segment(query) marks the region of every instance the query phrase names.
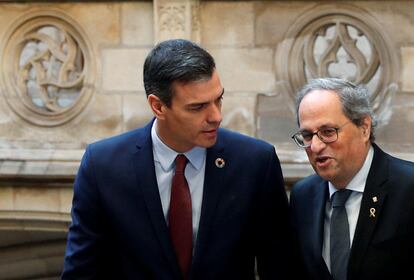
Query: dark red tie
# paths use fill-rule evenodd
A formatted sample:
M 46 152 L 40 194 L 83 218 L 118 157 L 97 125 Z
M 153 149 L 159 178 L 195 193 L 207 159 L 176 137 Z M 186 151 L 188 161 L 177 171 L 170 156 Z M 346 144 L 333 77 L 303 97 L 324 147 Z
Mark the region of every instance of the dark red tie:
M 176 165 L 175 174 L 172 181 L 171 196 L 169 214 L 169 225 L 171 240 L 177 256 L 180 268 L 182 272 L 184 279 L 188 279 L 192 258 L 192 210 L 191 197 L 187 181 L 185 178 L 184 173 L 185 168 L 188 161 L 184 155 L 180 154 L 176 158 L 175 163 Z

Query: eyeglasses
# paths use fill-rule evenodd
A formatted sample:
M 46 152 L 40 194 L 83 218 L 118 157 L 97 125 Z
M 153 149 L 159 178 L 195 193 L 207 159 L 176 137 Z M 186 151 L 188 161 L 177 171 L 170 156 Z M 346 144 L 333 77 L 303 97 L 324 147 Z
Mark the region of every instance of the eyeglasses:
M 320 140 L 324 143 L 326 144 L 335 142 L 338 138 L 338 131 L 339 131 L 345 126 L 350 123 L 352 123 L 352 121 L 350 121 L 337 128 L 333 127 L 323 127 L 319 129 L 315 132 L 311 132 L 306 130 L 300 131 L 296 133 L 291 137 L 299 147 L 304 148 L 310 147 L 312 142 L 313 136 L 317 135 Z

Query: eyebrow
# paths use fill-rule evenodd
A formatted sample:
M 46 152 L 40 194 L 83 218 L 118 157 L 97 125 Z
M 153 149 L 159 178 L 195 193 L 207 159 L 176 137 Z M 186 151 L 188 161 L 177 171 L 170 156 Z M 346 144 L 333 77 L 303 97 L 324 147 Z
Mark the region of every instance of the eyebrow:
M 324 128 L 334 128 L 338 127 L 337 125 L 329 124 L 324 124 L 320 126 L 314 131 L 317 131 Z M 303 129 L 298 130 L 301 132 L 311 132 L 312 134 L 312 131 L 308 129 L 303 128 Z
M 187 104 L 188 107 L 197 106 L 198 106 L 210 103 L 210 101 L 206 102 L 194 103 Z M 225 92 L 224 88 L 223 88 L 219 97 L 216 98 L 213 102 L 214 102 L 222 98 L 224 94 L 224 90 Z

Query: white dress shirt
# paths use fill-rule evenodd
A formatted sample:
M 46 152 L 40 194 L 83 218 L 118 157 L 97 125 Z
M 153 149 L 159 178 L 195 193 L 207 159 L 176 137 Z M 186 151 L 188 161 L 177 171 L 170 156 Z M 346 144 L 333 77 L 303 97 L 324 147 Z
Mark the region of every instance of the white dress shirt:
M 363 194 L 365 187 L 366 182 L 373 158 L 374 151 L 371 145 L 368 153 L 366 158 L 362 167 L 346 187 L 347 190 L 352 190 L 352 192 L 345 204 L 345 208 L 347 212 L 348 221 L 349 225 L 350 243 L 352 248 L 352 244 L 359 213 Z M 322 255 L 330 272 L 330 221 L 332 213 L 331 200 L 332 196 L 337 190 L 333 184 L 329 181 L 329 189 L 330 199 L 327 201 L 325 209 L 324 232 L 324 238 L 323 242 Z
M 175 166 L 174 162 L 177 155 L 179 154 L 161 141 L 156 132 L 157 121 L 155 120 L 152 127 L 151 132 L 155 170 L 161 202 L 165 219 L 168 225 L 168 214 L 170 202 L 172 180 L 175 170 Z M 196 147 L 184 154 L 189 161 L 185 169 L 185 176 L 189 186 L 192 203 L 193 242 L 195 245 L 200 218 L 203 193 L 206 156 L 206 148 Z

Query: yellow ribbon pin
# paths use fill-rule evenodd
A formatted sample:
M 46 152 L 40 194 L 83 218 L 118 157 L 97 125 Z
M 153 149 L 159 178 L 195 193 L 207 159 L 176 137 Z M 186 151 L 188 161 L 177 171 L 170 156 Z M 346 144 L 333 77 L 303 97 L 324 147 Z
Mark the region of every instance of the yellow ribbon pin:
M 375 218 L 376 216 L 375 215 L 376 209 L 374 208 L 370 208 L 369 212 L 370 210 L 370 216 L 369 217 Z

